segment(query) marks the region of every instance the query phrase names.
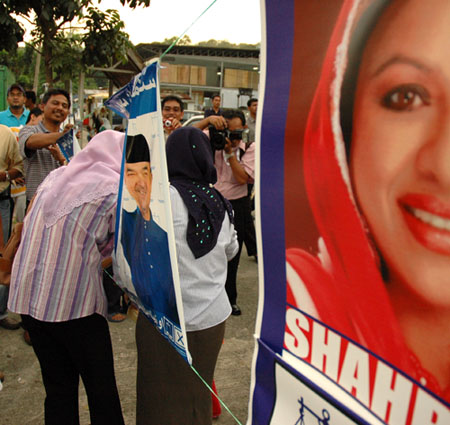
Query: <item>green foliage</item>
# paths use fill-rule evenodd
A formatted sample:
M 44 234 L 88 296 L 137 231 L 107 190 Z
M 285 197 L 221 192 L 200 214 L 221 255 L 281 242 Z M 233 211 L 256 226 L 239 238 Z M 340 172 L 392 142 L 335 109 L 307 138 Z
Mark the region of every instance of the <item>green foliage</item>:
M 260 50 L 260 44 L 252 44 L 242 43 L 238 44 L 232 43 L 227 40 L 219 40 L 211 39 L 207 41 L 201 41 L 195 44 L 193 44 L 189 36 L 185 35 L 175 45 L 186 45 L 206 47 L 223 48 L 243 49 L 250 50 Z M 166 38 L 162 42 L 148 43 L 142 43 L 136 46 L 138 52 L 144 59 L 148 58 L 149 54 L 149 49 L 145 46 L 160 45 L 158 44 L 167 45 L 171 45 L 177 38 L 175 35 L 174 37 Z
M 129 7 L 134 9 L 135 8 L 138 6 L 143 6 L 148 7 L 150 4 L 150 0 L 120 0 L 120 1 L 123 6 L 127 4 Z M 99 4 L 100 2 L 100 0 L 99 0 Z
M 178 39 L 177 45 L 192 45 L 192 42 L 189 36 L 188 35 L 184 35 L 179 41 Z M 178 37 L 174 36 L 170 38 L 166 38 L 160 43 L 170 45 L 175 41 L 176 41 Z
M 8 10 L 5 6 L 5 2 L 0 2 L 0 45 L 4 50 L 13 52 L 17 50 L 17 44 L 23 40 L 24 31 L 16 20 L 14 20 L 8 12 Z
M 124 25 L 117 11 L 108 9 L 105 13 L 95 8 L 89 8 L 85 23 L 87 31 L 82 40 L 86 48 L 83 52 L 82 59 L 84 65 L 89 66 L 89 65 L 101 67 L 101 66 L 110 65 L 114 62 L 120 61 L 126 64 L 127 56 L 127 50 L 132 46 L 127 34 L 123 31 Z
M 16 76 L 16 81 L 25 87 L 31 88 L 34 70 L 34 53 L 31 47 L 28 46 L 24 48 L 18 48 L 15 52 L 11 53 L 4 50 L 0 50 L 0 65 L 4 65 L 8 67 L 12 73 Z
M 260 48 L 260 44 L 252 44 L 242 43 L 238 44 L 232 43 L 227 40 L 219 40 L 211 39 L 207 41 L 201 41 L 196 44 L 198 46 L 208 47 L 227 48 L 242 49 L 246 49 L 250 50 L 252 49 L 257 50 Z
M 71 76 L 83 67 L 94 66 L 109 66 L 111 62 L 126 61 L 126 52 L 131 45 L 127 35 L 123 30 L 124 26 L 117 11 L 110 10 L 103 12 L 92 6 L 98 4 L 102 0 L 0 0 L 0 46 L 10 52 L 14 52 L 17 47 L 17 43 L 23 39 L 23 30 L 10 13 L 13 13 L 26 19 L 35 25 L 31 32 L 34 47 L 41 50 L 44 62 L 47 82 L 52 84 L 57 72 L 57 78 L 64 79 Z M 149 6 L 151 0 L 121 0 L 122 5 L 126 4 L 133 8 L 140 6 Z M 72 31 L 68 34 L 65 28 L 75 20 L 85 29 L 77 33 Z
M 51 65 L 54 73 L 57 77 L 56 78 L 64 81 L 73 79 L 78 76 L 83 69 L 82 62 L 83 48 L 81 35 L 73 33 L 65 33 L 61 32 L 55 35 L 52 52 Z

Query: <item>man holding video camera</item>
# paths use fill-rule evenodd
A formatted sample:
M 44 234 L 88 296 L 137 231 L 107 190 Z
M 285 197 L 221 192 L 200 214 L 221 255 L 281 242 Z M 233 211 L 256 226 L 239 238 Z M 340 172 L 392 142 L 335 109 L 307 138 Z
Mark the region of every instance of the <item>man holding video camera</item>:
M 227 110 L 223 114 L 227 127 L 223 130 L 223 123 L 218 116 L 213 119 L 207 124 L 214 124 L 209 126 L 211 144 L 214 151 L 214 157 L 218 180 L 215 187 L 226 198 L 231 202 L 234 212 L 234 225 L 237 232 L 239 247 L 238 253 L 228 264 L 228 273 L 226 283 L 226 289 L 231 306 L 233 315 L 240 315 L 241 311 L 237 303 L 237 294 L 236 281 L 239 262 L 246 226 L 253 225 L 253 221 L 248 219 L 251 215 L 247 184 L 253 183 L 255 164 L 255 143 L 248 146 L 242 141 L 245 123 L 245 116 L 240 110 Z

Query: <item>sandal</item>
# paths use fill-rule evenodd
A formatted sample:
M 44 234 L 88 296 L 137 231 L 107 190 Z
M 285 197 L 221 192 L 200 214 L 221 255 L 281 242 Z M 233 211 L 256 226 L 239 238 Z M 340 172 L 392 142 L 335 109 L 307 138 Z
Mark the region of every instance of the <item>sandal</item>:
M 119 312 L 119 313 L 112 314 L 108 314 L 108 321 L 115 323 L 118 323 L 124 321 L 127 317 L 127 316 Z

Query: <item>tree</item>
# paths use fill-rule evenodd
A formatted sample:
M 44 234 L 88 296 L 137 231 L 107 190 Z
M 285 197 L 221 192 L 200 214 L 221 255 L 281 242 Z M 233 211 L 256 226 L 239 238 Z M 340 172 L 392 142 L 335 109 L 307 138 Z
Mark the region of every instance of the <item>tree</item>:
M 192 42 L 189 36 L 185 34 L 179 41 L 178 39 L 177 45 L 192 45 Z M 166 44 L 170 45 L 175 41 L 176 41 L 178 37 L 174 36 L 170 38 L 166 38 L 160 43 L 162 44 Z
M 94 7 L 94 0 L 0 0 L 0 40 L 6 41 L 1 46 L 8 51 L 13 51 L 17 46 L 17 42 L 22 40 L 24 31 L 11 13 L 24 18 L 34 26 L 32 32 L 34 48 L 42 53 L 45 66 L 46 83 L 52 84 L 54 80 L 54 67 L 59 70 L 74 66 L 109 65 L 111 61 L 125 60 L 127 50 L 130 45 L 128 36 L 123 30 L 124 25 L 116 11 L 110 10 L 103 12 Z M 142 5 L 147 7 L 151 0 L 120 0 L 122 5 L 128 4 L 132 8 Z M 77 25 L 69 34 L 65 34 L 68 25 L 73 23 Z M 63 63 L 70 56 L 70 64 Z M 62 57 L 61 53 L 67 56 Z
M 3 49 L 7 51 L 14 52 L 17 50 L 17 44 L 23 40 L 24 31 L 16 20 L 11 19 L 7 9 L 5 5 L 6 2 L 2 2 L 0 5 L 0 45 Z
M 260 47 L 259 43 L 257 44 L 250 44 L 244 43 L 236 44 L 232 43 L 227 40 L 219 40 L 211 39 L 207 41 L 201 41 L 197 43 L 198 46 L 211 47 L 224 48 L 245 49 L 249 49 L 249 50 L 253 49 L 258 50 Z

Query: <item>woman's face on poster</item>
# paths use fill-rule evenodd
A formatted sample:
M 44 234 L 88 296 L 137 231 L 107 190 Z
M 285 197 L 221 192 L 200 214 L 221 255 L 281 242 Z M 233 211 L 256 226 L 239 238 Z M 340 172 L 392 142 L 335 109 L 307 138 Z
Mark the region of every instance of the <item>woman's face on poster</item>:
M 406 295 L 435 307 L 450 307 L 450 0 L 409 0 L 395 2 L 387 8 L 377 24 L 366 46 L 361 62 L 355 98 L 350 162 L 351 174 L 358 204 L 389 271 L 388 289 L 400 295 Z

